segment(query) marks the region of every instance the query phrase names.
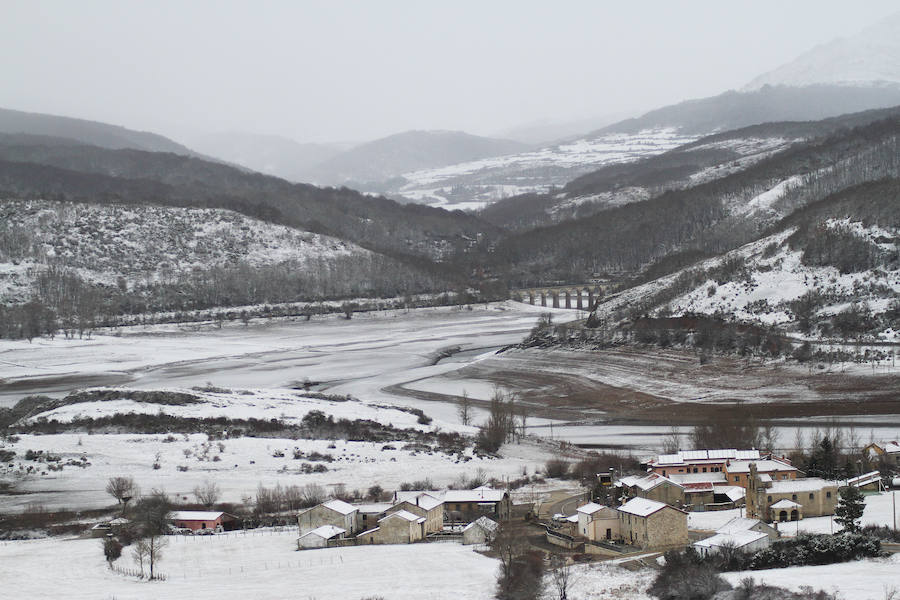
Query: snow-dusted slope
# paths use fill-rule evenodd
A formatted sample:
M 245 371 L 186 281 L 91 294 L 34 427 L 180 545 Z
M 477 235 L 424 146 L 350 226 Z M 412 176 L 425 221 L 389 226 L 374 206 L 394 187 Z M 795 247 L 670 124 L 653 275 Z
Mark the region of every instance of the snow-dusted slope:
M 821 301 L 812 320 L 827 318 L 847 309 L 854 304 L 864 308 L 873 315 L 882 315 L 900 305 L 900 270 L 896 265 L 844 274 L 832 266 L 813 266 L 802 264 L 802 251 L 792 249 L 786 240 L 796 230 L 792 228 L 747 245 L 705 265 L 710 267 L 728 260 L 743 262 L 743 268 L 726 281 L 709 278 L 667 304 L 663 310 L 676 316 L 689 313 L 725 316 L 730 319 L 774 325 L 794 325 L 797 319 L 796 308 L 792 303 L 808 293 L 814 293 Z M 860 223 L 847 220 L 828 220 L 825 225 L 830 228 L 846 228 L 886 250 L 896 251 L 900 230 L 889 231 L 878 227 L 865 227 Z M 877 336 L 883 341 L 898 341 L 900 337 L 893 327 L 885 327 Z
M 312 259 L 371 254 L 366 250 L 338 239 L 255 220 L 231 211 L 218 209 L 194 209 L 153 206 L 60 203 L 44 201 L 5 201 L 0 204 L 0 238 L 9 242 L 0 246 L 0 299 L 7 301 L 21 300 L 27 294 L 38 272 L 50 263 L 61 264 L 73 269 L 86 280 L 98 283 L 115 284 L 117 277 L 124 276 L 129 282 L 139 278 L 154 280 L 197 269 L 234 265 L 241 262 L 254 266 L 275 264 L 286 261 L 306 262 Z
M 744 91 L 756 90 L 766 85 L 806 86 L 816 84 L 865 85 L 878 83 L 900 85 L 900 12 L 850 37 L 837 39 L 812 49 L 790 62 L 753 80 L 745 87 Z
M 674 129 L 643 130 L 635 134 L 608 134 L 597 137 L 580 139 L 535 151 L 508 155 L 457 164 L 442 168 L 422 170 L 403 174 L 404 183 L 388 192 L 417 202 L 449 209 L 478 209 L 506 197 L 529 192 L 545 192 L 554 187 L 561 186 L 575 178 L 605 165 L 633 161 L 658 154 L 695 140 L 696 136 L 678 134 Z

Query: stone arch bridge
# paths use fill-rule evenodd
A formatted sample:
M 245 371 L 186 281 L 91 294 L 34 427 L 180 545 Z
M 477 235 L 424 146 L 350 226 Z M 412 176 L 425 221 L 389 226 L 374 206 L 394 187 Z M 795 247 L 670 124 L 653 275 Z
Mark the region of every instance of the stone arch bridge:
M 599 299 L 603 297 L 603 290 L 602 286 L 595 284 L 573 285 L 526 288 L 515 290 L 512 295 L 519 300 L 530 304 L 556 308 L 591 310 Z

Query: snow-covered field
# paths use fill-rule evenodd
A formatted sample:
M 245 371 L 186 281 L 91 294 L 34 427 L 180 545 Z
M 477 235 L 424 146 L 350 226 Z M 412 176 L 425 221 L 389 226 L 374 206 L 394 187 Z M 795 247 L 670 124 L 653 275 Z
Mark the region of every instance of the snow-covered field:
M 168 580 L 148 582 L 114 572 L 107 569 L 99 541 L 50 539 L 21 542 L 0 542 L 0 574 L 4 597 L 29 599 L 65 597 L 71 599 L 147 599 L 242 600 L 246 599 L 357 600 L 378 595 L 391 600 L 417 600 L 424 598 L 455 600 L 486 600 L 493 597 L 497 562 L 456 543 L 441 543 L 296 551 L 296 531 L 279 532 L 259 530 L 248 534 L 237 533 L 213 536 L 170 536 L 158 569 Z M 115 565 L 124 569 L 137 569 L 128 547 Z
M 896 597 L 888 595 L 892 590 L 900 592 L 900 555 L 895 554 L 888 558 L 866 560 L 818 566 L 793 567 L 781 569 L 723 573 L 723 577 L 736 587 L 742 579 L 749 577 L 759 584 L 766 584 L 799 591 L 801 587 L 808 586 L 814 589 L 838 594 L 842 600 L 884 600 Z

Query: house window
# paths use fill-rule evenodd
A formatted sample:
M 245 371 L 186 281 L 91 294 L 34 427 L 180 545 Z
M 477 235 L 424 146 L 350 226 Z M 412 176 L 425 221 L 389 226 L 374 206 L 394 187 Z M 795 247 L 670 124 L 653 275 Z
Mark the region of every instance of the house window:
M 792 494 L 792 501 L 797 501 L 797 496 L 796 494 Z
M 830 491 L 827 491 L 826 494 L 826 498 L 830 499 L 832 495 Z
M 698 468 L 696 467 L 694 467 L 693 470 L 694 473 L 698 473 Z
M 739 482 L 740 481 L 740 477 L 736 475 L 735 477 L 734 475 L 734 480 L 735 482 Z
M 782 474 L 782 480 L 786 480 L 788 479 L 788 475 L 786 474 Z
M 702 470 L 703 473 L 706 473 L 707 472 L 707 468 L 705 467 L 703 467 Z
M 809 496 L 809 500 L 814 500 L 814 493 L 810 493 Z
M 767 496 L 767 498 L 768 502 L 772 502 L 772 498 L 773 499 L 771 495 Z

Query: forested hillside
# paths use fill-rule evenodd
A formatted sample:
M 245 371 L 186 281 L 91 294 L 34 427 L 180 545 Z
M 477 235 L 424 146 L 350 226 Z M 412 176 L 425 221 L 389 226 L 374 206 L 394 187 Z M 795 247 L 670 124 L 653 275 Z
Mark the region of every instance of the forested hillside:
M 151 312 L 190 312 L 222 307 L 282 303 L 311 303 L 326 299 L 367 297 L 386 298 L 424 292 L 436 293 L 458 288 L 460 280 L 427 265 L 417 267 L 337 239 L 260 221 L 224 209 L 191 209 L 133 204 L 94 204 L 36 200 L 0 202 L 0 305 L 6 306 L 0 337 L 12 337 L 49 331 L 55 318 L 64 329 L 82 331 L 100 323 L 118 323 L 119 317 Z
M 15 134 L 24 134 L 71 139 L 82 145 L 90 145 L 113 149 L 131 148 L 154 152 L 169 152 L 187 155 L 196 154 L 182 145 L 160 135 L 148 132 L 130 130 L 123 127 L 89 120 L 12 110 L 0 108 L 0 133 Z
M 774 222 L 796 210 L 846 188 L 885 177 L 896 177 L 900 168 L 900 118 L 894 113 L 889 117 L 864 126 L 838 132 L 808 142 L 795 144 L 740 171 L 688 187 L 666 191 L 654 197 L 605 210 L 591 216 L 519 233 L 504 239 L 494 256 L 496 266 L 509 265 L 511 281 L 558 280 L 582 281 L 593 272 L 635 273 L 665 258 L 670 269 L 681 266 L 676 256 L 716 255 L 757 238 Z
M 132 150 L 116 150 L 76 145 L 46 138 L 23 136 L 3 136 L 0 140 L 0 196 L 10 198 L 46 197 L 51 199 L 144 204 L 152 203 L 183 207 L 227 208 L 255 218 L 314 232 L 337 236 L 375 251 L 438 260 L 467 251 L 479 240 L 496 238 L 499 230 L 468 215 L 420 206 L 405 206 L 383 198 L 366 196 L 346 188 L 321 188 L 287 181 L 188 156 Z

